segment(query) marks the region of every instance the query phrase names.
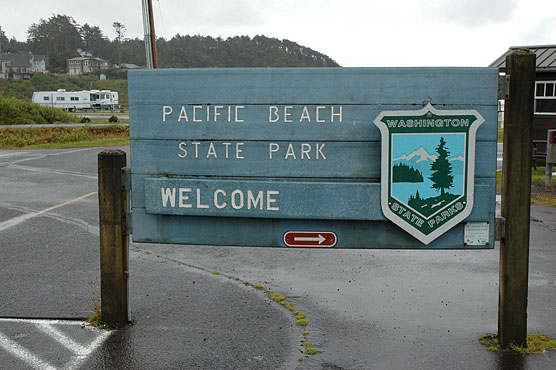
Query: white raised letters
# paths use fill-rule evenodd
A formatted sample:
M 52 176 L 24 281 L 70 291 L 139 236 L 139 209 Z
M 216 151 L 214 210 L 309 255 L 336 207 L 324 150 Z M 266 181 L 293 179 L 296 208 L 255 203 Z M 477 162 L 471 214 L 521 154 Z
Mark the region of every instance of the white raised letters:
M 165 122 L 166 122 L 166 116 L 172 113 L 173 110 L 171 106 L 163 106 L 162 113 L 162 121 Z
M 226 207 L 228 203 L 224 202 L 221 203 L 218 197 L 220 195 L 224 197 L 226 196 L 226 192 L 225 191 L 221 189 L 217 189 L 214 193 L 213 197 L 214 201 L 214 204 L 217 209 L 222 209 Z
M 162 208 L 176 208 L 176 192 L 178 200 L 177 207 L 182 208 L 202 210 L 209 210 L 213 208 L 220 210 L 228 208 L 235 210 L 264 211 L 279 211 L 278 198 L 280 191 L 276 190 L 265 190 L 235 189 L 228 193 L 228 192 L 222 189 L 217 189 L 206 195 L 206 188 L 191 188 L 161 187 L 160 190 Z
M 324 152 L 325 143 L 288 143 L 287 145 L 284 143 L 269 142 L 268 147 L 269 159 L 282 158 L 286 160 L 292 159 L 295 160 L 327 160 L 326 156 Z M 311 157 L 311 153 L 313 153 L 313 158 Z
M 192 204 L 186 203 L 185 203 L 189 198 L 189 196 L 185 194 L 188 193 L 190 193 L 192 189 L 190 188 L 179 188 L 179 208 L 192 208 Z
M 177 123 L 188 123 L 192 122 L 199 123 L 245 123 L 244 109 L 250 108 L 243 105 L 224 105 L 220 104 L 214 105 L 198 105 L 183 105 L 177 106 L 163 105 L 161 110 L 163 123 L 169 122 L 173 121 Z M 328 105 L 315 105 L 311 106 L 303 105 L 269 105 L 267 120 L 270 123 L 343 123 L 343 106 Z M 259 121 L 264 118 L 259 116 L 262 111 L 250 107 L 254 114 L 250 114 L 251 120 L 255 120 Z
M 311 106 L 301 106 L 283 105 L 285 106 L 270 105 L 268 108 L 268 123 L 294 123 L 292 122 L 308 123 L 314 122 L 321 123 L 343 123 L 343 106 L 327 106 L 323 105 Z
M 204 158 L 208 160 L 212 160 L 221 158 L 230 159 L 236 159 L 240 160 L 245 159 L 244 154 L 244 142 L 215 142 L 211 141 L 209 142 L 193 141 L 189 142 L 185 141 L 178 142 L 178 151 L 177 156 L 180 158 L 187 158 L 189 155 L 188 147 L 193 146 L 193 151 L 192 149 L 190 159 L 195 159 Z

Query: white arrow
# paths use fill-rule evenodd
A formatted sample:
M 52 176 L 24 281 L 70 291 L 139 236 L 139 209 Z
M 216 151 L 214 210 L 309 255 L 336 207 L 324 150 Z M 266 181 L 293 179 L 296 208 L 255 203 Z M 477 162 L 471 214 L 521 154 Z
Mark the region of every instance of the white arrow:
M 319 233 L 318 237 L 294 237 L 294 241 L 303 242 L 310 242 L 317 241 L 319 245 L 320 244 L 321 244 L 327 239 L 320 234 Z

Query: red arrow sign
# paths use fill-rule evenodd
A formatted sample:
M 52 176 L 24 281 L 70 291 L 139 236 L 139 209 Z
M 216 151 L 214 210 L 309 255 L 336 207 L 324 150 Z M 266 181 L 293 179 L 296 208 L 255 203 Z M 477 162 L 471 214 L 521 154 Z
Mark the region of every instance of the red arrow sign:
M 300 248 L 305 247 L 328 248 L 332 248 L 336 245 L 338 240 L 337 236 L 334 232 L 328 231 L 287 231 L 283 237 L 284 244 L 289 247 L 298 247 Z

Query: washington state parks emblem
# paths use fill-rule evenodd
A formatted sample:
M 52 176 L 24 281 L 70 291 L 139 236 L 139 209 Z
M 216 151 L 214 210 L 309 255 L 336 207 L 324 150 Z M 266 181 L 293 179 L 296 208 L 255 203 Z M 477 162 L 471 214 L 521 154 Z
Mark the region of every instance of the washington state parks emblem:
M 423 243 L 428 244 L 464 219 L 471 213 L 473 206 L 475 143 L 476 131 L 485 120 L 476 110 L 438 110 L 429 104 L 419 111 L 384 111 L 373 121 L 381 131 L 382 143 L 381 207 L 386 217 Z

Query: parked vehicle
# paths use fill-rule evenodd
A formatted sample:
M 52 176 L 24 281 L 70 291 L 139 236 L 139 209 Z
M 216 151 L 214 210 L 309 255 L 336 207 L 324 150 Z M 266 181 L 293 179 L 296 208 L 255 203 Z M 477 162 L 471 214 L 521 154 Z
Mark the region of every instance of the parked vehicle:
M 79 109 L 87 110 L 88 109 L 107 109 L 111 110 L 119 107 L 118 98 L 118 92 L 114 92 L 109 90 L 93 90 L 73 91 L 69 92 L 64 89 L 59 89 L 56 91 L 39 91 L 33 93 L 32 102 L 44 106 L 60 108 L 73 111 Z

